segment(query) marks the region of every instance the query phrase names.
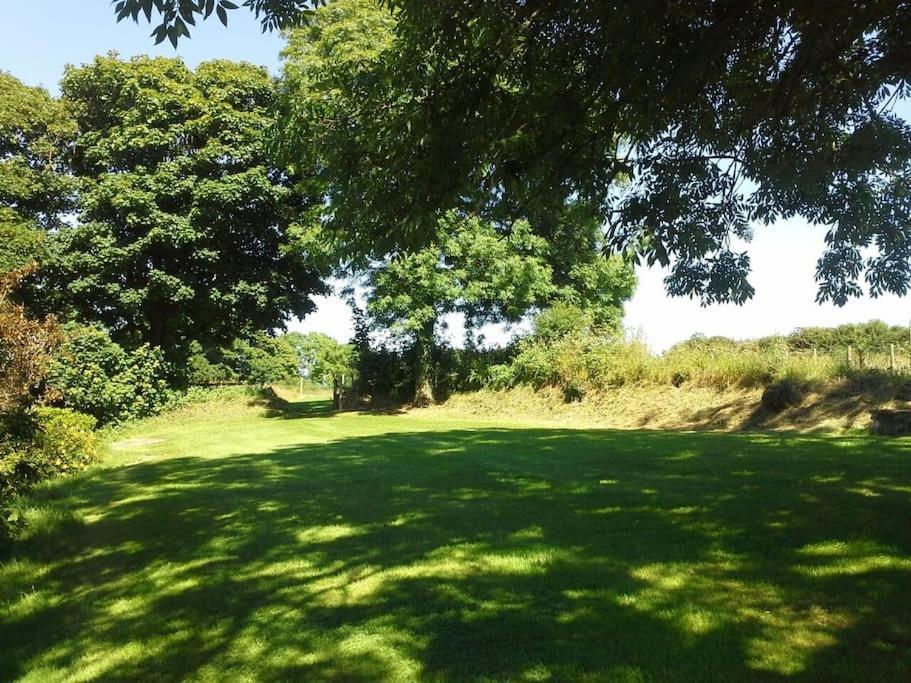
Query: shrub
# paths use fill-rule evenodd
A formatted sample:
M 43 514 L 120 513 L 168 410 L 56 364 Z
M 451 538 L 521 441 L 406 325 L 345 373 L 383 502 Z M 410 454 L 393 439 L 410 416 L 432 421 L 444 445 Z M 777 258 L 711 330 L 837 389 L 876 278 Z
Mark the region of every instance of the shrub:
M 534 336 L 540 340 L 551 341 L 572 334 L 580 334 L 590 331 L 594 325 L 594 317 L 592 313 L 580 307 L 564 302 L 557 302 L 534 317 Z
M 772 412 L 780 412 L 788 408 L 800 405 L 804 398 L 804 389 L 795 379 L 786 377 L 774 383 L 766 388 L 762 395 L 761 401 L 764 408 Z
M 678 388 L 687 385 L 724 390 L 732 388 L 763 388 L 786 378 L 804 390 L 835 380 L 846 380 L 855 385 L 861 380 L 883 385 L 882 370 L 850 368 L 840 357 L 794 351 L 783 336 L 750 341 L 737 341 L 721 337 L 708 338 L 699 336 L 681 343 L 659 356 L 652 355 L 645 344 L 635 339 L 625 340 L 593 330 L 585 332 L 570 332 L 556 338 L 529 336 L 516 345 L 517 352 L 508 365 L 489 369 L 486 386 L 500 388 L 522 384 L 539 389 L 548 386 L 563 390 L 566 395 L 577 398 L 590 392 L 632 384 L 672 385 Z M 899 383 L 893 373 L 893 385 Z
M 33 443 L 36 450 L 41 453 L 43 460 L 42 478 L 78 472 L 86 468 L 97 458 L 99 450 L 98 440 L 93 430 L 98 422 L 93 416 L 80 413 L 70 409 L 49 407 L 40 407 L 33 410 L 36 428 Z
M 611 338 L 603 338 L 589 348 L 586 357 L 590 370 L 591 382 L 594 388 L 616 387 L 631 384 L 638 384 L 655 381 L 659 374 L 658 362 L 649 352 L 644 343 L 635 340 L 628 342 Z
M 22 306 L 13 302 L 12 297 L 21 280 L 31 272 L 34 268 L 25 268 L 0 275 L 0 414 L 25 408 L 31 404 L 42 388 L 53 353 L 59 342 L 60 333 L 56 321 L 50 317 L 42 321 L 29 318 Z
M 47 407 L 46 406 L 4 415 L 3 436 L 0 440 L 0 542 L 7 541 L 17 522 L 10 510 L 11 498 L 28 492 L 37 482 L 57 476 L 72 474 L 83 470 L 96 460 L 99 454 L 99 443 L 93 431 L 96 424 L 95 418 L 69 409 Z
M 513 385 L 515 378 L 512 364 L 497 364 L 489 367 L 488 385 L 492 388 L 497 389 L 506 389 Z
M 61 395 L 64 406 L 94 416 L 101 423 L 121 422 L 130 419 L 152 415 L 160 411 L 172 396 L 167 379 L 169 369 L 162 351 L 144 345 L 129 353 L 113 341 L 103 329 L 91 325 L 68 328 L 65 340 L 50 369 L 49 382 Z
M 222 363 L 212 361 L 203 351 L 201 345 L 195 341 L 191 347 L 191 354 L 187 362 L 187 381 L 192 386 L 206 386 L 224 384 L 237 382 L 239 379 L 235 372 Z
M 540 388 L 553 382 L 556 377 L 556 371 L 554 367 L 553 356 L 549 347 L 544 344 L 536 343 L 532 340 L 526 340 L 520 343 L 518 353 L 513 361 L 513 382 L 521 384 L 528 384 L 536 388 Z

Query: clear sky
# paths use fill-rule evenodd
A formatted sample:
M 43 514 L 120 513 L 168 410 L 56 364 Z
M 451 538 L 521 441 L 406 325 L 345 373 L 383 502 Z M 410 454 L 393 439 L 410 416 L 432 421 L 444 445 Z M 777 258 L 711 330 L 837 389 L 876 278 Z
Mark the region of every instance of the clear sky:
M 766 228 L 758 227 L 750 249 L 754 270 L 752 282 L 758 294 L 744 306 L 723 305 L 701 308 L 697 302 L 666 297 L 661 283 L 665 273 L 658 269 L 639 269 L 640 288 L 627 307 L 626 324 L 631 331 L 641 334 L 657 351 L 698 332 L 744 338 L 788 331 L 798 326 L 825 325 L 881 319 L 892 324 L 907 325 L 911 319 L 911 298 L 888 297 L 859 299 L 842 308 L 814 303 L 816 287 L 813 278 L 816 260 L 822 252 L 824 228 L 809 226 L 801 220 L 791 220 Z M 148 24 L 116 23 L 109 0 L 6 0 L 0 3 L 0 68 L 28 83 L 55 90 L 65 65 L 86 63 L 95 55 L 115 50 L 125 57 L 140 54 L 175 55 L 169 43 L 154 47 Z M 277 74 L 282 41 L 277 34 L 261 34 L 258 25 L 247 11 L 232 12 L 230 29 L 225 31 L 216 20 L 197 26 L 192 39 L 182 41 L 176 53 L 191 65 L 211 58 L 229 58 L 264 65 Z M 323 331 L 345 341 L 352 333 L 350 314 L 344 303 L 335 298 L 321 299 L 319 311 L 292 326 L 296 329 Z M 452 327 L 452 338 L 461 338 L 456 322 Z M 504 333 L 490 332 L 491 341 L 502 337 Z

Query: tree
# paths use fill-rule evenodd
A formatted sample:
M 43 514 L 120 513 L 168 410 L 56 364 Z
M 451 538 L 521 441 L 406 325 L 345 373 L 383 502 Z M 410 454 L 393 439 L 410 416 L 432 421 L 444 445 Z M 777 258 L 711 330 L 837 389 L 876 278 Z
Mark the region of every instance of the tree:
M 173 396 L 166 379 L 169 374 L 161 349 L 153 349 L 146 345 L 127 351 L 112 341 L 106 331 L 96 326 L 69 325 L 64 330 L 63 340 L 54 357 L 48 373 L 48 382 L 64 406 L 93 416 L 102 424 L 139 418 L 153 415 L 160 411 Z
M 298 370 L 298 358 L 295 348 L 283 337 L 273 337 L 259 332 L 248 339 L 235 339 L 229 347 L 221 350 L 222 362 L 234 372 L 236 376 L 246 381 L 264 386 L 268 384 L 288 379 L 295 376 Z
M 30 264 L 44 259 L 46 255 L 44 232 L 18 217 L 13 211 L 0 206 L 0 274 L 23 268 Z
M 59 227 L 64 214 L 74 208 L 74 183 L 67 170 L 67 154 L 75 132 L 73 122 L 62 103 L 52 98 L 44 89 L 27 86 L 8 74 L 0 72 L 0 225 L 5 227 L 34 225 L 49 229 Z
M 63 106 L 43 89 L 28 87 L 8 74 L 0 72 L 0 274 L 24 268 L 34 262 L 43 260 L 45 253 L 44 230 L 59 227 L 64 214 L 73 209 L 74 185 L 66 166 L 66 155 L 74 133 L 72 122 Z
M 450 212 L 440 220 L 434 242 L 421 250 L 399 254 L 375 264 L 367 272 L 368 292 L 367 311 L 376 322 L 389 328 L 392 333 L 411 340 L 415 348 L 414 404 L 425 405 L 433 401 L 432 382 L 432 357 L 436 342 L 436 328 L 441 317 L 456 311 L 465 315 L 467 329 L 472 330 L 487 322 L 518 321 L 533 307 L 546 301 L 555 294 L 551 269 L 546 260 L 547 243 L 532 233 L 527 223 L 517 224 L 507 236 L 500 235 L 492 225 L 477 218 Z
M 114 0 L 117 21 L 129 18 L 137 22 L 142 15 L 151 22 L 154 13 L 161 18 L 152 35 L 158 44 L 167 39 L 176 47 L 180 38 L 190 36 L 189 26 L 195 26 L 197 17 L 205 20 L 214 14 L 227 27 L 229 12 L 238 9 L 238 5 L 228 0 Z M 264 31 L 290 28 L 305 22 L 313 7 L 325 4 L 326 0 L 243 0 L 242 6 L 250 9 L 261 22 Z
M 818 299 L 842 304 L 861 293 L 862 278 L 873 295 L 907 292 L 911 276 L 911 128 L 894 113 L 894 103 L 909 96 L 911 5 L 901 0 L 867 3 L 809 3 L 798 0 L 698 0 L 682 3 L 534 0 L 526 2 L 389 0 L 397 19 L 394 44 L 352 79 L 339 81 L 355 105 L 344 118 L 317 118 L 308 126 L 327 129 L 317 140 L 347 135 L 353 143 L 324 150 L 333 214 L 385 244 L 418 244 L 432 239 L 439 210 L 467 207 L 502 222 L 528 217 L 536 227 L 572 200 L 608 224 L 608 248 L 673 267 L 667 285 L 671 294 L 697 296 L 704 302 L 747 300 L 751 295 L 748 252 L 736 244 L 751 237 L 751 226 L 795 215 L 828 227 L 826 250 L 817 266 Z M 301 2 L 250 3 L 266 16 L 284 17 Z M 308 23 L 317 25 L 322 9 Z
M 297 332 L 291 332 L 282 337 L 297 351 L 300 374 L 319 384 L 329 385 L 346 380 L 353 381 L 355 373 L 355 350 L 351 344 L 342 344 L 324 333 L 312 332 L 305 335 Z
M 278 124 L 274 138 L 275 151 L 282 160 L 296 168 L 307 169 L 318 184 L 327 203 L 321 234 L 337 236 L 337 250 L 348 258 L 369 257 L 380 258 L 406 244 L 407 240 L 376 240 L 379 229 L 369 208 L 380 188 L 372 179 L 383 155 L 372 149 L 373 141 L 383 134 L 378 121 L 374 129 L 364 126 L 359 114 L 361 97 L 373 98 L 377 88 L 383 87 L 376 74 L 385 53 L 393 45 L 395 19 L 373 0 L 335 0 L 312 17 L 305 27 L 289 33 L 280 88 Z M 341 176 L 336 164 L 347 165 L 341 174 L 352 181 L 346 188 L 338 181 Z M 390 198 L 407 195 L 407 189 L 401 188 L 402 192 L 388 192 Z M 433 225 L 429 238 L 436 233 Z
M 271 164 L 265 146 L 275 92 L 273 81 L 263 68 L 220 61 L 201 64 L 194 73 L 178 59 L 137 58 L 123 62 L 112 54 L 84 67 L 68 68 L 62 83 L 63 101 L 73 114 L 78 131 L 70 164 L 81 185 L 77 225 L 62 226 L 54 236 L 43 275 L 45 297 L 58 309 L 70 309 L 82 320 L 102 323 L 117 341 L 132 349 L 144 343 L 164 349 L 170 360 L 183 360 L 193 339 L 211 348 L 256 331 L 281 327 L 289 315 L 303 316 L 314 307 L 310 295 L 324 290 L 318 272 L 287 244 L 295 222 L 313 200 L 289 174 Z

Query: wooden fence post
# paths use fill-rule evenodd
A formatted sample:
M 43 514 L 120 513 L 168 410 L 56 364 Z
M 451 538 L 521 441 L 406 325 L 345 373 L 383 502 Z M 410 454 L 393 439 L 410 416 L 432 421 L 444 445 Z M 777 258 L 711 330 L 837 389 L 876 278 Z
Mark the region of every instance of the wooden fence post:
M 847 351 L 847 359 L 848 365 L 849 367 L 853 367 L 853 355 L 852 346 L 848 344 Z
M 895 348 L 895 344 L 891 342 L 890 347 L 890 368 L 894 373 L 897 369 L 896 357 Z

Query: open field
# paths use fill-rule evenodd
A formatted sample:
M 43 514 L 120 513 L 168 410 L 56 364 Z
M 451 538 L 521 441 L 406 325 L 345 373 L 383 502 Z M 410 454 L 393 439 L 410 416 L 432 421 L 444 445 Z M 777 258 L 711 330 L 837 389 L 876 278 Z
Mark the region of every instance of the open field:
M 325 401 L 310 401 L 280 412 L 239 405 L 196 406 L 119 432 L 105 465 L 75 479 L 54 481 L 40 487 L 29 510 L 28 535 L 0 565 L 0 680 L 492 680 L 909 680 L 911 666 L 911 441 L 860 437 L 591 430 L 418 411 L 405 414 L 331 414 Z

